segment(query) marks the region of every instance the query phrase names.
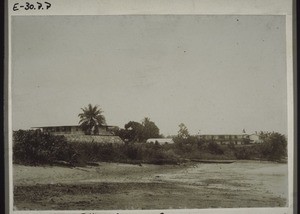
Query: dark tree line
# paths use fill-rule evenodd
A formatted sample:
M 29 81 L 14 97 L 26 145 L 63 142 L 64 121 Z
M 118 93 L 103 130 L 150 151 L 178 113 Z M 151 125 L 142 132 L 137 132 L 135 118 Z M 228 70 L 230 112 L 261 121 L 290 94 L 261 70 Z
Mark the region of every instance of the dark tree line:
M 115 134 L 119 136 L 126 142 L 145 142 L 147 139 L 152 138 L 158 138 L 163 136 L 159 134 L 159 129 L 153 121 L 146 117 L 141 123 L 133 121 L 131 121 L 124 125 L 124 129 L 119 129 L 115 131 Z
M 13 159 L 15 163 L 34 165 L 54 163 L 56 161 L 66 161 L 71 162 L 74 160 L 76 153 L 70 143 L 67 142 L 64 136 L 55 136 L 48 133 L 44 133 L 39 130 L 20 130 L 13 132 Z
M 180 159 L 217 159 L 221 158 L 240 159 L 257 159 L 277 161 L 287 157 L 287 141 L 286 136 L 276 132 L 262 132 L 258 133 L 263 143 L 250 145 L 220 145 L 215 142 L 206 142 L 195 136 L 190 135 L 187 127 L 182 122 L 179 126 L 179 130 L 177 135 L 173 136 L 174 144 L 158 145 L 160 144 L 140 144 L 150 138 L 158 138 L 163 137 L 155 123 L 146 117 L 141 122 L 131 121 L 124 125 L 124 128 L 114 130 L 115 134 L 119 136 L 126 142 L 132 142 L 120 145 L 91 143 L 68 143 L 64 136 L 55 136 L 48 133 L 44 133 L 39 130 L 21 130 L 13 132 L 13 159 L 15 163 L 38 165 L 41 164 L 52 164 L 58 161 L 65 161 L 73 164 L 77 164 L 81 162 L 98 161 L 113 161 L 117 162 L 136 161 L 142 161 L 150 163 L 154 163 L 158 160 L 164 162 L 176 162 Z M 81 110 L 84 111 L 78 115 L 80 118 L 80 125 L 86 134 L 97 134 L 101 126 L 105 125 L 105 120 L 102 110 L 96 106 L 89 105 Z
M 126 142 L 143 142 L 150 138 L 156 138 L 161 137 L 160 132 L 159 134 L 159 129 L 153 121 L 152 121 L 147 117 L 143 119 L 142 123 L 131 121 L 124 125 L 124 129 L 114 129 L 115 134 L 119 136 Z M 100 127 L 106 125 L 106 121 L 101 108 L 96 105 L 94 106 L 90 104 L 87 107 L 81 108 L 82 112 L 78 116 L 80 119 L 79 124 L 83 131 L 88 135 L 98 135 Z
M 270 160 L 280 160 L 283 158 L 287 157 L 287 140 L 285 136 L 279 133 L 275 132 L 269 133 L 271 132 L 261 132 L 260 135 L 263 141 L 261 148 L 262 156 L 265 157 Z
M 126 144 L 116 144 L 106 143 L 102 144 L 93 142 L 88 143 L 84 142 L 79 142 L 73 143 L 67 142 L 64 136 L 56 136 L 36 130 L 21 130 L 13 132 L 13 157 L 14 163 L 33 165 L 48 164 L 55 164 L 63 162 L 67 162 L 73 165 L 97 161 L 127 162 L 131 163 L 137 161 L 145 163 L 177 163 L 183 160 L 190 159 L 258 159 L 264 160 L 279 161 L 287 157 L 287 142 L 284 135 L 277 133 L 269 133 L 261 144 L 245 145 L 220 145 L 213 142 L 203 142 L 194 136 L 189 136 L 185 138 L 178 136 L 174 139 L 175 143 L 162 145 L 149 143 L 144 144 L 137 141 Z

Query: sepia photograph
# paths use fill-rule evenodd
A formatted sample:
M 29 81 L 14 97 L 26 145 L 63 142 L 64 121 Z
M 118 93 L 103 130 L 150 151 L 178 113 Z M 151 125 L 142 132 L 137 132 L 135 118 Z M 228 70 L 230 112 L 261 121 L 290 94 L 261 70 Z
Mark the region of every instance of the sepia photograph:
M 286 17 L 282 15 L 178 15 L 174 14 L 154 15 L 124 15 L 11 16 L 11 106 L 13 211 L 48 210 L 157 210 L 235 208 L 272 208 L 289 206 L 288 139 L 293 136 L 288 136 L 288 84 L 286 34 Z

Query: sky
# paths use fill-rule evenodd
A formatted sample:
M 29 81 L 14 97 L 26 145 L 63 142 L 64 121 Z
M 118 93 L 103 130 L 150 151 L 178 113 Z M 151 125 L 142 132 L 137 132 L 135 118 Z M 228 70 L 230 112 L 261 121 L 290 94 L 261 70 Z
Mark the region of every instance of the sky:
M 177 135 L 179 123 L 184 123 L 191 134 L 232 134 L 241 133 L 244 128 L 248 134 L 257 131 L 274 131 L 287 134 L 287 85 L 285 39 L 285 16 L 175 15 L 127 15 L 125 16 L 16 16 L 12 18 L 12 34 L 11 38 L 12 62 L 11 72 L 12 78 L 12 126 L 13 130 L 42 126 L 63 125 L 76 125 L 79 121 L 78 115 L 83 107 L 89 104 L 98 105 L 103 111 L 108 125 L 115 125 L 122 128 L 130 121 L 141 122 L 143 118 L 148 117 L 159 127 L 161 133 L 165 135 Z

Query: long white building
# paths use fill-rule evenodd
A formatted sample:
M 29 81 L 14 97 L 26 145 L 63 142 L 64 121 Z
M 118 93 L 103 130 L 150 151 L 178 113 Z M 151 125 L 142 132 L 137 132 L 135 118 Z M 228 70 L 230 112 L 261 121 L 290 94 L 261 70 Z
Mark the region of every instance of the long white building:
M 215 142 L 219 144 L 231 144 L 229 143 L 238 144 L 253 144 L 262 143 L 262 141 L 259 136 L 260 135 L 254 134 L 206 134 L 204 135 L 199 135 L 199 138 L 208 142 Z

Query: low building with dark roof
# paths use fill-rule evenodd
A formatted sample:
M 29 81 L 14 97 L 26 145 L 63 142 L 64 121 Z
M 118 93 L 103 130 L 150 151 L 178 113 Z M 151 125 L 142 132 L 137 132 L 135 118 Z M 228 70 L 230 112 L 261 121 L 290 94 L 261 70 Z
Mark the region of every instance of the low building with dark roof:
M 49 126 L 37 127 L 33 127 L 33 129 L 39 129 L 43 132 L 52 133 L 50 134 L 58 135 L 77 134 L 81 135 L 85 135 L 84 131 L 82 129 L 79 125 L 68 125 L 64 126 Z M 97 135 L 105 136 L 109 136 L 114 135 L 113 130 L 113 128 L 116 128 L 116 126 L 109 126 L 105 125 L 99 127 L 99 132 Z
M 99 133 L 95 135 L 86 135 L 85 133 L 79 125 L 67 125 L 63 126 L 49 126 L 37 127 L 33 127 L 33 129 L 38 129 L 42 131 L 43 132 L 50 133 L 54 135 L 64 135 L 68 142 L 83 142 L 88 143 L 92 142 L 99 143 L 109 143 L 122 144 L 124 143 L 122 139 L 114 134 L 113 130 L 117 128 L 116 126 L 107 126 L 107 125 L 99 127 Z

